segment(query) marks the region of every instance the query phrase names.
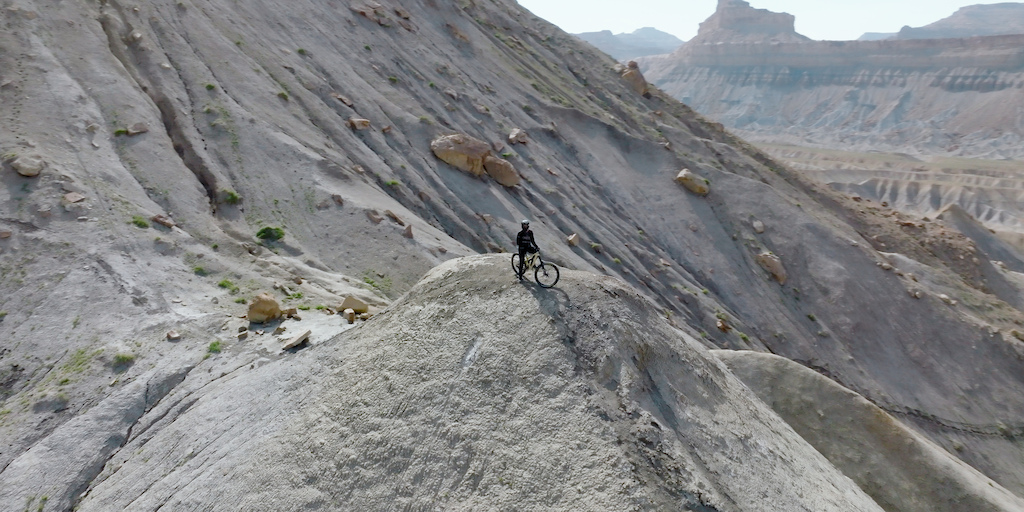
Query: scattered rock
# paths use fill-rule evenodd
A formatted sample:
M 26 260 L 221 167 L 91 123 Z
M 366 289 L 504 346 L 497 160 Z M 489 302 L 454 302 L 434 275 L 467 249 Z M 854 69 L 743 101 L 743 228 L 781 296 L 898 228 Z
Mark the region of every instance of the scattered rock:
M 923 293 L 921 291 L 917 290 L 908 290 L 909 295 L 913 298 L 917 299 L 921 299 L 923 297 Z
M 349 107 L 353 107 L 353 102 L 346 97 L 335 92 L 330 92 L 330 96 L 344 104 Z
M 393 221 L 401 226 L 405 226 L 405 222 L 396 214 L 390 210 L 385 210 L 384 214 Z
M 286 317 L 287 318 L 291 318 L 298 314 L 298 312 L 297 308 L 291 307 L 293 308 L 289 308 L 282 311 L 282 315 Z
M 358 314 L 358 318 L 365 321 L 365 320 L 369 320 L 373 315 L 372 313 L 366 312 L 368 313 L 363 313 L 359 315 Z
M 284 326 L 279 326 L 277 327 L 276 327 L 273 334 L 275 335 L 279 335 L 283 334 L 286 330 L 287 328 Z
M 484 159 L 484 165 L 487 173 L 500 184 L 506 187 L 514 187 L 520 183 L 520 177 L 512 163 L 506 160 L 487 155 Z
M 386 125 L 388 126 L 384 126 L 381 130 L 381 132 L 385 134 L 390 133 L 393 129 L 391 125 Z
M 241 244 L 241 245 L 249 254 L 254 256 L 258 255 L 262 252 L 263 248 L 258 245 L 246 242 Z
M 519 128 L 515 128 L 509 133 L 508 140 L 509 144 L 516 144 L 514 143 L 526 144 L 528 141 L 528 137 L 527 132 Z
M 350 308 L 344 310 L 343 315 L 346 320 L 349 324 L 353 324 L 355 322 L 356 314 L 354 310 Z
M 574 233 L 567 237 L 567 242 L 569 246 L 574 247 L 578 246 L 580 239 L 579 235 L 575 233 Z
M 285 342 L 286 343 L 282 346 L 282 350 L 288 350 L 296 347 L 307 341 L 312 332 L 307 329 L 307 330 Z
M 282 313 L 280 306 L 277 300 L 267 293 L 261 293 L 254 298 L 253 302 L 249 305 L 247 317 L 251 323 L 263 323 L 267 321 L 276 319 L 281 317 Z
M 659 258 L 659 263 L 661 266 L 668 267 L 672 266 L 671 262 L 668 261 L 663 258 L 661 258 L 660 260 Z
M 781 260 L 779 257 L 770 252 L 763 252 L 756 257 L 756 260 L 761 267 L 770 273 L 781 284 L 785 284 L 787 279 L 787 275 Z
M 443 92 L 454 100 L 457 101 L 459 100 L 459 95 L 454 89 L 450 88 L 446 88 Z
M 454 134 L 440 137 L 431 142 L 431 149 L 436 156 L 443 161 L 457 168 L 478 176 L 484 174 L 484 158 L 490 154 L 490 148 L 487 143 L 464 134 Z
M 682 169 L 674 180 L 695 194 L 702 196 L 707 196 L 710 190 L 708 180 L 699 176 L 687 169 Z
M 639 69 L 638 64 L 634 61 L 630 61 L 626 70 L 622 73 L 622 77 L 634 90 L 638 94 L 646 98 L 650 98 L 651 97 L 648 84 Z
M 366 211 L 367 216 L 373 223 L 378 224 L 384 219 L 376 210 L 371 210 Z
M 881 268 L 886 271 L 890 271 L 894 268 L 891 264 L 884 262 L 879 262 L 877 265 Z
M 759 220 L 754 220 L 752 224 L 753 229 L 756 233 L 760 234 L 764 233 L 765 229 L 765 226 L 763 222 Z
M 438 248 L 437 246 L 437 251 L 442 254 L 446 254 L 448 252 L 447 248 L 443 247 L 444 246 L 439 246 Z
M 248 336 L 248 331 L 242 331 L 244 332 L 239 332 L 236 337 L 239 340 L 243 340 L 247 338 Z
M 16 157 L 10 164 L 12 168 L 22 176 L 27 177 L 37 177 L 45 167 L 45 161 L 39 155 L 25 155 Z
M 51 206 L 47 205 L 45 206 L 40 206 L 38 210 L 38 214 L 42 217 L 44 218 L 48 218 L 52 216 L 52 210 Z
M 414 237 L 412 227 L 412 225 L 408 225 L 405 229 L 402 234 L 402 236 L 406 238 L 411 239 Z
M 401 7 L 395 7 L 394 10 L 395 14 L 399 16 L 401 18 L 406 20 L 410 19 L 411 16 L 409 12 L 405 9 Z
M 482 214 L 481 217 L 484 222 L 490 225 L 493 221 L 493 216 L 489 214 Z
M 351 309 L 357 313 L 363 313 L 368 312 L 369 308 L 368 304 L 353 296 L 350 296 L 345 298 L 345 299 L 337 309 L 343 311 L 347 309 Z
M 954 306 L 957 304 L 957 301 L 949 297 L 949 296 L 945 294 L 941 294 L 937 297 L 944 302 L 949 305 Z
M 173 330 L 166 332 L 166 339 L 170 341 L 176 341 L 181 339 L 181 337 L 180 333 L 174 330 Z
M 162 214 L 158 214 L 153 216 L 150 220 L 153 222 L 161 225 L 168 228 L 173 228 L 177 225 L 173 220 L 166 216 Z
M 13 234 L 13 232 L 9 230 L 0 230 L 0 239 L 5 239 L 10 238 Z
M 344 200 L 342 196 L 338 194 L 334 194 L 331 196 L 333 201 L 339 206 L 343 206 L 344 204 Z
M 721 332 L 726 333 L 730 332 L 732 329 L 732 327 L 728 325 L 726 321 L 722 319 L 717 319 L 716 326 Z
M 134 124 L 127 128 L 126 132 L 128 136 L 135 136 L 149 132 L 148 126 L 144 123 L 140 122 Z
M 75 192 L 70 192 L 63 196 L 64 201 L 71 204 L 80 202 L 84 200 L 85 196 L 79 193 Z
M 368 119 L 352 117 L 347 121 L 349 127 L 355 130 L 365 130 L 371 128 L 371 123 Z
M 248 330 L 248 328 L 244 326 L 240 326 L 236 331 L 240 333 L 249 331 Z

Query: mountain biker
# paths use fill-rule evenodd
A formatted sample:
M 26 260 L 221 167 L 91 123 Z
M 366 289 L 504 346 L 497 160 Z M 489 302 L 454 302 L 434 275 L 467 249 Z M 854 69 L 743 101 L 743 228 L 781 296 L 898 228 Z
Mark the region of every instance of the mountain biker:
M 525 260 L 527 253 L 532 254 L 536 253 L 540 250 L 535 241 L 533 232 L 530 229 L 530 221 L 524 219 L 521 224 L 523 229 L 517 235 L 517 242 L 519 257 L 519 263 L 518 276 L 521 281 L 525 270 Z

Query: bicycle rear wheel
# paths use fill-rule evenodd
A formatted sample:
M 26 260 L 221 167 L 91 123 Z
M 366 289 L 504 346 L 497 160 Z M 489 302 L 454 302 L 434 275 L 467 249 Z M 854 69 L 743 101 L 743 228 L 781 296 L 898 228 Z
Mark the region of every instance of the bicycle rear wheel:
M 535 269 L 535 280 L 542 288 L 551 288 L 559 281 L 559 270 L 557 266 L 549 263 L 543 263 Z

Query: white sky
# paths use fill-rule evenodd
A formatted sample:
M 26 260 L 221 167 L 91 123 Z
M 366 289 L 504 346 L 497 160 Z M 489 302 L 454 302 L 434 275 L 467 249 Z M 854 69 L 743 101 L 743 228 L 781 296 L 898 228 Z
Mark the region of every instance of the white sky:
M 747 0 L 752 7 L 777 12 L 787 12 L 796 16 L 796 31 L 815 40 L 854 40 L 866 32 L 897 32 L 905 25 L 916 27 L 926 25 L 948 16 L 961 7 L 969 5 L 999 3 L 1007 0 Z M 631 32 L 639 28 L 650 26 L 688 40 L 696 34 L 699 23 L 712 15 L 719 0 L 518 0 L 519 4 L 570 33 L 610 30 L 616 33 Z

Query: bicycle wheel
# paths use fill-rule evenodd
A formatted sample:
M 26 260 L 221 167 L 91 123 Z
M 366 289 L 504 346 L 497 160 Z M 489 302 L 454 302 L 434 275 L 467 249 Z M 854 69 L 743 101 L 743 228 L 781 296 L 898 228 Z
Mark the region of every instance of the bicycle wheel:
M 559 271 L 556 265 L 548 263 L 543 263 L 535 269 L 535 280 L 542 288 L 551 288 L 559 281 Z
M 511 258 L 511 262 L 514 273 L 518 275 L 519 269 L 519 254 L 517 253 L 513 253 Z

